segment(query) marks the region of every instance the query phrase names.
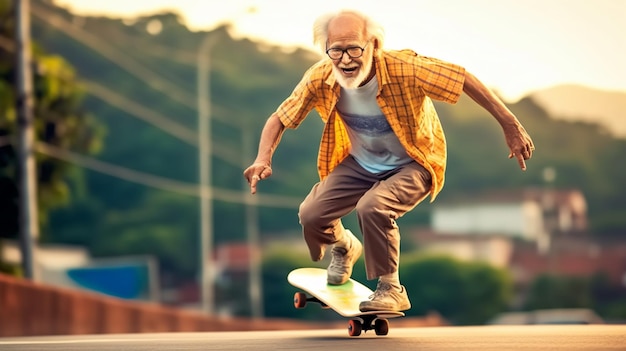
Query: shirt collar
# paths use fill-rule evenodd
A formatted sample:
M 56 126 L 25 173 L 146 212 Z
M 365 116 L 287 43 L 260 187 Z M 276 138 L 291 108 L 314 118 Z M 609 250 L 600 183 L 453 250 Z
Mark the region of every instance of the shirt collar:
M 384 52 L 379 55 L 375 57 L 376 76 L 377 76 L 379 87 L 379 92 L 382 90 L 383 86 L 389 84 L 389 74 L 387 68 L 387 66 L 382 64 L 382 63 L 385 59 L 384 55 L 385 56 Z

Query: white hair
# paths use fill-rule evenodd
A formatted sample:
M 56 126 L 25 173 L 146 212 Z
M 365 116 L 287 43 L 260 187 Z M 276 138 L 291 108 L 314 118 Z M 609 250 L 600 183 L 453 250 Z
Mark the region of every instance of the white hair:
M 324 14 L 318 17 L 313 24 L 313 42 L 321 51 L 321 53 L 325 53 L 328 40 L 328 26 L 331 21 L 340 15 L 347 14 L 352 14 L 363 20 L 365 24 L 366 36 L 370 39 L 374 39 L 378 41 L 378 47 L 380 50 L 383 46 L 384 40 L 384 28 L 378 23 L 368 16 L 353 10 L 339 10 L 341 11 Z

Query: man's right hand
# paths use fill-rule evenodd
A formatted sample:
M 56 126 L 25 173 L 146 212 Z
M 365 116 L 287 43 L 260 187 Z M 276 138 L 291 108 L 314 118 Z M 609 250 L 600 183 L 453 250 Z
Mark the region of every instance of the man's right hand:
M 251 194 L 256 194 L 256 187 L 258 182 L 271 176 L 272 174 L 272 170 L 271 165 L 261 162 L 255 162 L 244 171 L 243 174 L 247 181 L 250 186 Z

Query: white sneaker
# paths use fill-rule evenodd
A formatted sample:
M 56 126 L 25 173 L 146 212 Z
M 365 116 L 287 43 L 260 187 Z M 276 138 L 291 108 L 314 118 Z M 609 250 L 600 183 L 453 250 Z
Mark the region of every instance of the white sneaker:
M 362 253 L 363 248 L 361 242 L 354 236 L 350 230 L 345 230 L 345 235 L 349 243 L 346 248 L 334 246 L 331 251 L 332 256 L 330 264 L 327 270 L 327 283 L 333 285 L 340 285 L 345 283 L 350 279 L 354 265 Z
M 360 311 L 364 312 L 369 311 L 404 311 L 411 308 L 411 304 L 404 286 L 400 286 L 400 289 L 392 286 L 391 284 L 379 281 L 375 292 L 370 296 L 370 300 L 361 302 L 359 306 Z

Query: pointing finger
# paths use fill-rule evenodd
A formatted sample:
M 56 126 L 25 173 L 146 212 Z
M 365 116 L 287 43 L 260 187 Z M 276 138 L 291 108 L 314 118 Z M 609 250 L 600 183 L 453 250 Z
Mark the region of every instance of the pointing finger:
M 257 189 L 256 189 L 258 181 L 260 180 L 260 177 L 256 174 L 252 176 L 250 181 L 251 193 L 251 194 L 255 194 Z
M 526 170 L 526 166 L 525 161 L 523 156 L 519 154 L 514 154 L 518 161 L 518 163 L 521 169 L 524 171 Z

